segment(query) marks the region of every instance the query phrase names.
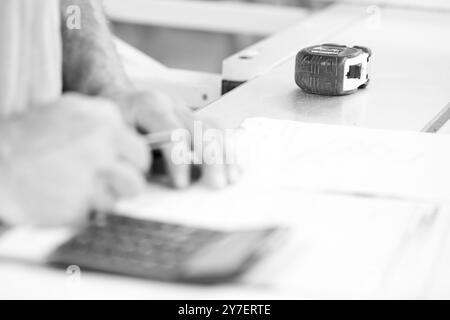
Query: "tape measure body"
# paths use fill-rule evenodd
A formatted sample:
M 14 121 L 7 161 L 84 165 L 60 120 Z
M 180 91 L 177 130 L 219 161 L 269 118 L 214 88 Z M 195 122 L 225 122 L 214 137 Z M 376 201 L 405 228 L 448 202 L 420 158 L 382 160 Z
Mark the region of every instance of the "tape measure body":
M 308 93 L 333 96 L 350 94 L 358 90 L 367 86 L 370 80 L 369 75 L 369 65 L 371 54 L 370 49 L 360 46 L 348 47 L 344 45 L 330 44 L 325 44 L 306 48 L 296 55 L 295 80 L 298 86 Z

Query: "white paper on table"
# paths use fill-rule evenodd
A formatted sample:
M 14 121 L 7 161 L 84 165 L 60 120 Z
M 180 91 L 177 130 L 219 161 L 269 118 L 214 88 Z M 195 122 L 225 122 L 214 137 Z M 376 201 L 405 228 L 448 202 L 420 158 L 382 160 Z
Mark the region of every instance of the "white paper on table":
M 298 297 L 349 297 L 398 296 L 405 291 L 408 297 L 420 297 L 436 255 L 436 249 L 447 225 L 447 216 L 440 213 L 440 207 L 435 204 L 376 198 L 366 198 L 337 195 L 310 193 L 292 188 L 257 186 L 244 183 L 221 191 L 210 191 L 197 186 L 183 192 L 166 190 L 155 186 L 150 187 L 145 195 L 128 202 L 122 202 L 118 209 L 122 213 L 141 218 L 154 219 L 203 227 L 232 230 L 277 225 L 288 227 L 291 231 L 288 239 L 276 254 L 248 277 L 248 284 L 267 285 L 287 298 Z M 405 271 L 409 271 L 401 279 L 397 276 Z M 432 221 L 423 227 L 423 221 Z
M 247 173 L 255 184 L 279 185 L 333 193 L 353 193 L 368 196 L 430 201 L 444 203 L 450 203 L 450 136 L 425 133 L 368 129 L 330 125 L 300 123 L 293 121 L 254 118 L 244 121 L 237 142 L 237 154 Z
M 182 192 L 151 186 L 145 195 L 131 201 L 121 203 L 119 211 L 140 217 L 154 218 L 193 225 L 224 229 L 247 228 L 277 224 L 290 227 L 294 238 L 286 250 L 278 254 L 279 266 L 256 273 L 253 279 L 277 285 L 289 298 L 289 289 L 293 290 L 297 296 L 302 293 L 307 297 L 345 297 L 402 296 L 417 297 L 422 294 L 436 257 L 439 244 L 448 225 L 448 217 L 440 212 L 440 203 L 447 201 L 450 194 L 450 138 L 420 133 L 362 129 L 263 119 L 250 119 L 244 122 L 237 138 L 237 155 L 246 172 L 243 180 L 235 186 L 219 191 L 214 191 L 198 186 Z M 264 274 L 271 274 L 270 279 L 264 278 Z M 280 270 L 292 268 L 288 273 Z
M 444 235 L 448 227 L 448 215 L 442 213 L 440 202 L 447 193 L 447 182 L 442 177 L 449 176 L 444 164 L 449 158 L 449 153 L 442 147 L 450 140 L 424 134 L 390 132 L 305 124 L 260 119 L 244 122 L 240 144 L 247 151 L 249 140 L 253 146 L 259 146 L 267 155 L 247 168 L 243 181 L 234 186 L 218 191 L 196 186 L 184 191 L 177 191 L 158 185 L 149 186 L 145 193 L 134 199 L 121 202 L 117 207 L 118 212 L 131 216 L 220 229 L 254 228 L 270 225 L 288 226 L 292 230 L 290 240 L 274 257 L 270 263 L 262 264 L 247 278 L 248 284 L 265 284 L 282 297 L 328 298 L 369 297 L 419 297 L 423 292 Z M 39 256 L 57 243 L 44 237 L 41 245 L 31 231 L 18 230 L 4 238 L 0 246 L 0 255 Z M 375 197 L 354 197 L 351 193 L 374 193 Z M 294 138 L 289 132 L 292 128 L 296 133 Z M 282 139 L 293 143 L 276 143 Z M 325 189 L 332 192 L 311 192 Z M 285 154 L 287 144 L 291 153 Z

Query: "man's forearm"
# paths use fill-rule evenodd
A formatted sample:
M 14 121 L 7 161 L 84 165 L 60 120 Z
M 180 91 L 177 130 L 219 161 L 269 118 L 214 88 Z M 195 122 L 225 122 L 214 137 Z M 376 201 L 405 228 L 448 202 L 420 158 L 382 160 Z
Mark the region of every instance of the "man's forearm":
M 101 0 L 60 0 L 63 20 L 62 25 L 63 51 L 63 71 L 64 87 L 66 91 L 74 91 L 89 95 L 97 95 L 109 97 L 114 97 L 115 94 L 132 89 L 129 80 L 126 76 L 118 56 L 108 24 L 104 14 Z M 73 5 L 78 6 L 81 10 L 81 29 L 69 29 L 66 23 L 67 16 L 67 8 Z

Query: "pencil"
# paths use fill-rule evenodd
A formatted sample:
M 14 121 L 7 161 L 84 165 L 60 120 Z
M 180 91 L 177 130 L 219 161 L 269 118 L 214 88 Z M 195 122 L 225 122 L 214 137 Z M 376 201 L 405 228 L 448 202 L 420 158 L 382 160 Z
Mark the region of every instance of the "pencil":
M 162 132 L 157 132 L 148 134 L 144 136 L 147 143 L 147 145 L 151 147 L 151 149 L 160 149 L 166 145 L 173 143 L 172 138 L 172 132 L 170 131 L 160 131 Z

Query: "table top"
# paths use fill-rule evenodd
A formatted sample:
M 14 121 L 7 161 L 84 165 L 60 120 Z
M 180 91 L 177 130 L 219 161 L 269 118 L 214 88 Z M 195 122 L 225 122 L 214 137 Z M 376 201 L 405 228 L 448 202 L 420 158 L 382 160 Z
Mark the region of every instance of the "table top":
M 404 10 L 388 8 L 380 8 L 377 17 L 367 16 L 351 24 L 341 32 L 328 38 L 324 42 L 366 46 L 372 49 L 373 53 L 371 64 L 371 82 L 368 88 L 349 96 L 329 97 L 307 94 L 300 90 L 294 82 L 294 56 L 265 74 L 232 91 L 199 112 L 203 115 L 214 118 L 228 128 L 235 127 L 248 117 L 264 117 L 322 123 L 347 125 L 364 127 L 409 130 L 421 130 L 450 102 L 450 44 L 445 41 L 450 33 L 450 12 Z M 367 8 L 361 5 L 360 10 L 364 12 Z

